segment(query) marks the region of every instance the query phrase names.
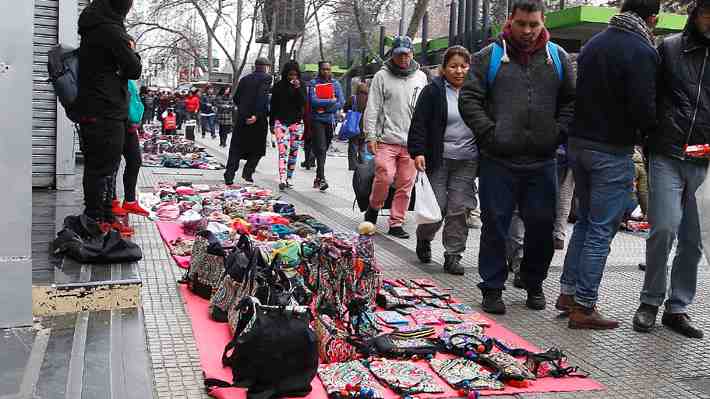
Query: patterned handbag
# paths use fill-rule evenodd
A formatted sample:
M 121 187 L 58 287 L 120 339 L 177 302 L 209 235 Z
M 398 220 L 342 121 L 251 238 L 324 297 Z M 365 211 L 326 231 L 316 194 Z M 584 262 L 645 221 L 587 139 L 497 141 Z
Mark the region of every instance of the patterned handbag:
M 228 322 L 228 312 L 232 304 L 240 301 L 243 297 L 254 294 L 245 289 L 245 281 L 251 255 L 253 250 L 252 245 L 247 235 L 242 235 L 236 245 L 235 249 L 227 258 L 225 262 L 225 270 L 219 286 L 214 295 L 212 296 L 209 309 L 210 317 L 217 322 Z
M 200 296 L 206 299 L 210 299 L 212 295 L 219 287 L 225 267 L 225 258 L 226 254 L 219 241 L 210 231 L 204 230 L 197 233 L 193 246 L 192 252 L 192 256 L 187 274 L 188 285 L 191 291 Z
M 353 360 L 359 357 L 358 350 L 349 340 L 350 335 L 345 328 L 341 326 L 327 315 L 321 314 L 314 319 L 314 329 L 318 338 L 319 344 L 319 354 L 322 363 L 332 363 L 343 362 Z

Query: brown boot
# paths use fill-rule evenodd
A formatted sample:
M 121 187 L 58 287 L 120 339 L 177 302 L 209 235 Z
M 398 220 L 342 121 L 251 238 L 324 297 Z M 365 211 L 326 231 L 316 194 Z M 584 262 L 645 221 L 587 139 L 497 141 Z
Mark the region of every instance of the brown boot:
M 619 326 L 619 322 L 617 321 L 606 319 L 597 311 L 596 307 L 588 308 L 575 303 L 572 309 L 569 317 L 568 326 L 571 329 L 584 329 L 601 330 L 614 329 Z
M 569 313 L 572 309 L 575 303 L 573 295 L 560 294 L 557 300 L 555 305 L 556 309 L 560 311 L 565 313 Z

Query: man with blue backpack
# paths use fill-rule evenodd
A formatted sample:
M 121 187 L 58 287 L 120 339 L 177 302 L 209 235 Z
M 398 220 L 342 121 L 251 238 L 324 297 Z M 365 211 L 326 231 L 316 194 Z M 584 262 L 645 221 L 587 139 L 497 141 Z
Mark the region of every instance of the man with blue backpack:
M 554 253 L 553 230 L 556 213 L 557 196 L 556 152 L 558 145 L 565 140 L 574 112 L 575 82 L 572 66 L 566 51 L 548 40 L 550 36 L 544 25 L 544 5 L 541 0 L 522 0 L 515 3 L 502 32 L 496 41 L 475 54 L 468 80 L 460 92 L 459 107 L 464 121 L 476 134 L 480 153 L 479 168 L 479 192 L 482 221 L 479 258 L 480 288 L 483 294 L 482 309 L 488 313 L 504 314 L 506 310 L 502 295 L 508 275 L 506 264 L 506 244 L 513 212 L 517 205 L 525 227 L 524 254 L 521 266 L 521 277 L 527 292 L 526 306 L 535 310 L 545 309 L 546 301 L 542 288 Z

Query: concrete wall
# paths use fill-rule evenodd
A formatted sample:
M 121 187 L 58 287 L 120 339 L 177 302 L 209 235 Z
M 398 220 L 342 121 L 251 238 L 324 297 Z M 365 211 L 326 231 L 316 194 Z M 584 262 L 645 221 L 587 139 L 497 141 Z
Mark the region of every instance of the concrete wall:
M 0 196 L 0 219 L 2 226 L 0 233 L 0 328 L 32 324 L 31 274 L 31 217 L 32 213 L 31 182 L 31 129 L 32 121 L 33 1 L 3 1 L 0 5 L 0 93 L 6 93 L 0 97 L 0 182 L 3 192 Z

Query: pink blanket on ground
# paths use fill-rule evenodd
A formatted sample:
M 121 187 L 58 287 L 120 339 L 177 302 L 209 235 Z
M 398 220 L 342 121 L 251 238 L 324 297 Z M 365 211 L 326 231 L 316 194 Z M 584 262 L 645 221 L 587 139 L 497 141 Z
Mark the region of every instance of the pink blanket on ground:
M 169 251 L 171 248 L 170 242 L 180 237 L 193 239 L 194 237 L 188 235 L 183 231 L 182 227 L 178 222 L 156 221 L 156 225 L 163 240 Z M 190 256 L 179 256 L 170 254 L 176 262 L 178 266 L 188 270 L 191 258 Z
M 217 323 L 210 319 L 208 310 L 209 301 L 195 295 L 183 284 L 179 289 L 186 303 L 188 312 L 191 317 L 193 331 L 196 341 L 205 378 L 213 378 L 232 382 L 232 370 L 222 366 L 221 359 L 224 348 L 232 337 L 227 323 Z M 605 389 L 603 385 L 591 378 L 570 377 L 559 379 L 548 377 L 532 381 L 527 388 L 514 388 L 506 385 L 506 389 L 501 391 L 481 391 L 481 395 L 511 395 L 521 393 L 567 392 L 600 390 Z M 489 320 L 491 326 L 486 329 L 487 334 L 500 339 L 513 347 L 524 348 L 531 351 L 539 352 L 540 350 L 499 324 Z M 215 388 L 209 393 L 213 397 L 219 399 L 246 399 L 246 392 L 245 388 Z M 432 371 L 430 373 L 441 387 L 445 389 L 444 393 L 438 394 L 416 395 L 420 399 L 432 398 L 459 397 L 458 391 L 450 387 Z M 313 390 L 307 399 L 327 399 L 327 394 L 320 380 L 317 378 L 311 383 Z M 386 390 L 385 399 L 395 399 L 401 397 L 392 391 Z M 440 354 L 436 357 L 446 357 Z

